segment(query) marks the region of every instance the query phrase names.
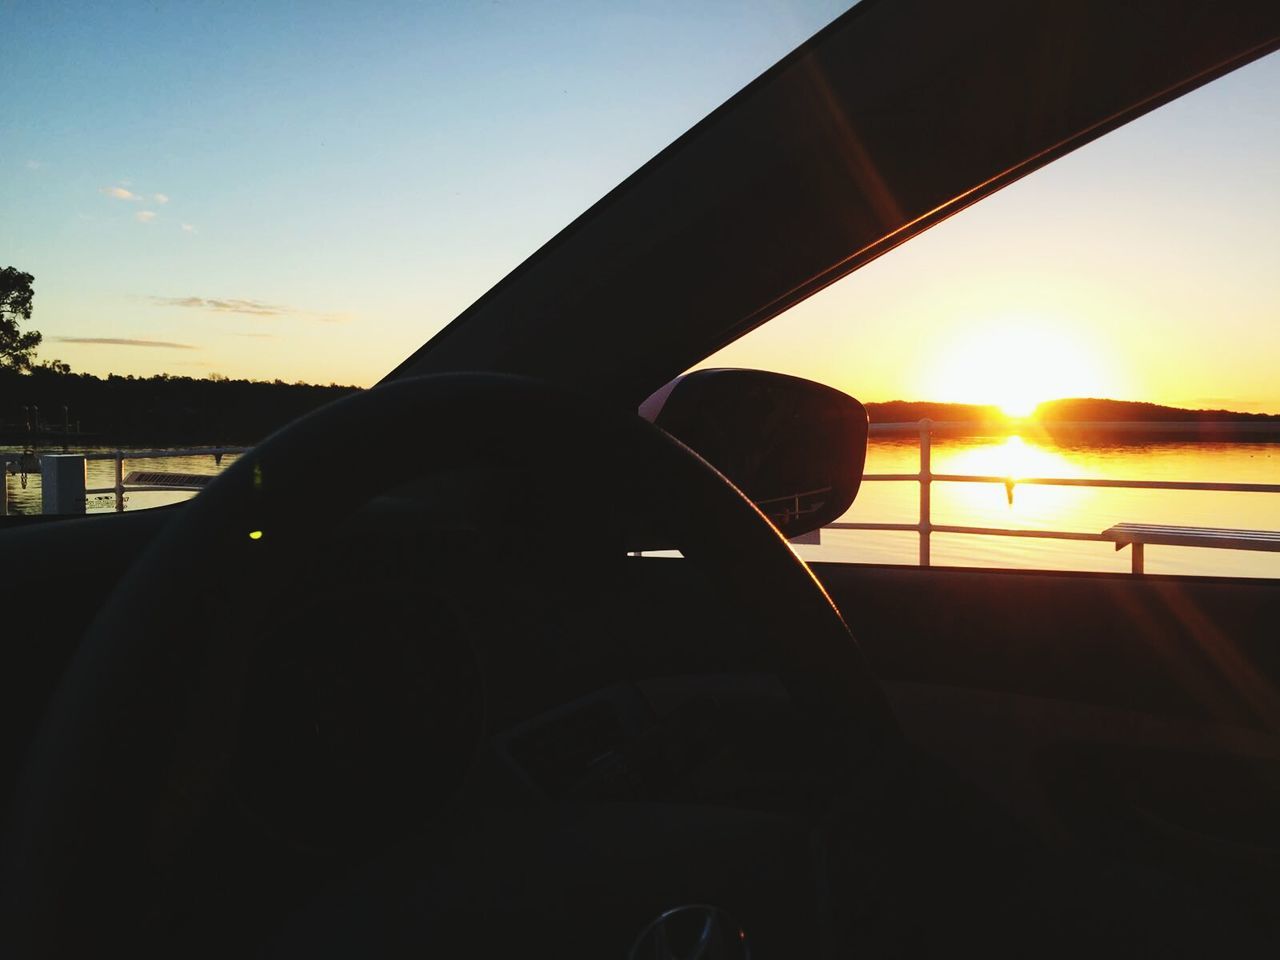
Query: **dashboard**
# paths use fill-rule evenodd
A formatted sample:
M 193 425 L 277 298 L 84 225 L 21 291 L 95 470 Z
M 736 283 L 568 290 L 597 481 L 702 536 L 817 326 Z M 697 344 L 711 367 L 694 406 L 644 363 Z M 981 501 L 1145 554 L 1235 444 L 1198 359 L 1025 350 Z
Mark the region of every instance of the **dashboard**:
M 431 520 L 385 506 L 359 516 L 288 576 L 292 586 L 275 597 L 251 659 L 244 667 L 243 699 L 229 780 L 237 814 L 287 848 L 318 860 L 350 857 L 406 836 L 446 807 L 495 803 L 678 802 L 788 811 L 819 791 L 814 772 L 833 769 L 821 724 L 797 711 L 784 680 L 750 659 L 752 625 L 740 621 L 712 584 L 692 585 L 665 560 L 548 549 L 528 538 L 498 540 L 477 530 L 442 530 Z

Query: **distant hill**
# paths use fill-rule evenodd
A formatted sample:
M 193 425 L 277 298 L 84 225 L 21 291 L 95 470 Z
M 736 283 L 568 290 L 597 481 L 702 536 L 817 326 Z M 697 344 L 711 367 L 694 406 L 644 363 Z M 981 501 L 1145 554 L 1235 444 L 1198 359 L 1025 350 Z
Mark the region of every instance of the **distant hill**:
M 108 444 L 252 444 L 311 410 L 358 390 L 352 386 L 161 376 L 143 378 L 59 373 L 39 368 L 27 375 L 0 369 L 0 443 L 13 446 L 35 441 L 42 446 Z M 1147 403 L 1090 398 L 1052 400 L 1040 405 L 1031 421 L 1053 436 L 1083 435 L 1127 440 L 1188 438 L 1209 440 L 1242 439 L 1238 434 L 1226 434 L 1207 425 L 1211 422 L 1248 422 L 1254 425 L 1247 439 L 1280 439 L 1280 416 L 1217 410 L 1190 410 Z M 1027 431 L 1029 423 L 1011 418 L 995 406 L 917 401 L 892 401 L 865 404 L 872 423 L 901 423 L 922 420 L 976 424 L 985 432 Z M 1154 424 L 1151 433 L 1106 431 L 1107 422 L 1140 422 Z M 1170 422 L 1207 424 L 1175 431 L 1154 425 Z M 32 407 L 38 407 L 39 432 L 31 431 Z M 1090 423 L 1087 432 L 1070 428 L 1070 423 Z
M 1038 405 L 1034 418 L 1045 423 L 1057 421 L 1094 422 L 1158 422 L 1223 421 L 1280 422 L 1280 415 L 1236 412 L 1219 409 L 1187 409 L 1142 402 L 1087 398 L 1074 398 L 1049 401 Z
M 1091 398 L 1072 398 L 1044 402 L 1038 406 L 1033 416 L 1022 420 L 1010 417 L 995 406 L 901 401 L 865 404 L 872 423 L 903 423 L 928 418 L 934 421 L 976 424 L 975 430 L 1002 433 L 1040 431 L 1057 440 L 1068 441 L 1148 442 L 1152 440 L 1186 440 L 1224 442 L 1280 440 L 1280 415 L 1248 413 L 1224 410 L 1186 409 L 1149 403 Z M 1224 424 L 1249 424 L 1247 433 L 1222 428 Z M 1116 427 L 1109 429 L 1107 424 L 1150 424 L 1150 428 Z M 972 432 L 967 427 L 950 429 L 952 434 Z
M 925 418 L 935 421 L 945 421 L 972 422 L 1002 426 L 1011 423 L 1010 418 L 996 406 L 933 402 L 903 401 L 864 403 L 872 423 L 899 423 L 914 422 Z
M 61 374 L 39 368 L 27 375 L 0 369 L 0 444 L 17 445 L 34 442 L 44 446 L 110 444 L 204 444 L 251 445 L 293 420 L 330 401 L 357 391 L 350 386 L 220 379 L 199 379 L 161 375 L 145 378 L 110 376 L 104 379 L 85 374 Z M 32 407 L 38 408 L 39 432 L 32 433 Z
M 1142 402 L 1089 398 L 1069 398 L 1043 402 L 1038 405 L 1033 416 L 1027 419 L 1043 423 L 1062 422 L 1160 422 L 1223 421 L 1280 422 L 1280 414 L 1261 414 L 1212 409 L 1187 409 Z M 996 406 L 920 401 L 890 401 L 864 403 L 872 422 L 885 423 L 911 422 L 926 418 L 936 421 L 958 421 L 1000 425 L 1015 425 L 1021 421 L 1009 416 Z

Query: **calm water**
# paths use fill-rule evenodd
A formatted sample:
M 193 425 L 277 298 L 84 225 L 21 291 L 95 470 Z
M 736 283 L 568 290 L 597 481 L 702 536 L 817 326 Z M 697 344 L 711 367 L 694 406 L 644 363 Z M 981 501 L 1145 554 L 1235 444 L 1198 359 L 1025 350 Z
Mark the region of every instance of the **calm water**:
M 234 462 L 236 456 L 229 455 L 222 457 L 221 466 L 216 465 L 213 456 L 127 459 L 124 465 L 125 475 L 134 470 L 151 470 L 175 473 L 214 474 Z M 41 512 L 41 487 L 39 473 L 28 475 L 25 490 L 18 475 L 7 476 L 9 513 L 14 514 L 37 514 Z M 192 493 L 180 491 L 163 492 L 127 492 L 125 510 L 144 509 L 181 501 L 190 497 Z M 114 483 L 114 462 L 110 460 L 92 461 L 87 462 L 87 488 L 111 487 Z M 88 513 L 114 512 L 115 507 L 114 494 L 88 496 Z M 99 453 L 131 448 L 103 447 L 78 447 L 67 451 L 56 448 L 43 448 L 41 452 Z M 13 453 L 22 451 L 20 447 L 0 446 L 0 452 Z M 147 446 L 147 450 L 160 449 Z
M 1280 494 L 1100 489 L 1078 487 L 1016 486 L 1012 505 L 1002 484 L 938 483 L 932 484 L 932 519 L 935 524 L 1099 532 L 1119 521 L 1280 530 Z M 1010 437 L 938 439 L 932 446 L 932 472 L 974 475 L 1280 483 L 1280 444 L 1165 443 L 1060 445 L 1047 441 Z M 1129 549 L 1119 552 L 1108 543 L 934 534 L 930 545 L 933 564 L 1129 572 Z M 1147 572 L 1280 577 L 1280 554 L 1156 546 L 1146 547 Z M 800 547 L 805 558 L 870 562 L 916 563 L 919 537 L 912 532 L 825 531 L 822 547 Z M 865 482 L 845 521 L 916 523 L 920 490 L 917 483 Z M 913 473 L 920 468 L 915 438 L 872 440 L 867 462 L 867 473 Z
M 1134 490 L 1018 486 L 1011 505 L 1002 484 L 934 483 L 932 490 L 933 523 L 1007 528 L 1100 531 L 1119 521 L 1280 530 L 1280 494 Z M 1159 443 L 1112 445 L 1057 445 L 1047 441 L 1013 438 L 942 438 L 933 442 L 934 473 L 1126 479 L 1280 483 L 1280 444 Z M 1129 553 L 1101 543 L 935 534 L 932 539 L 933 564 L 1128 572 Z M 1145 566 L 1149 572 L 1280 577 L 1280 554 L 1148 546 Z M 919 537 L 911 532 L 826 531 L 820 547 L 798 547 L 805 558 L 885 563 L 916 563 Z M 917 483 L 866 482 L 845 520 L 916 523 L 918 503 Z M 918 469 L 918 449 L 914 438 L 872 440 L 867 462 L 867 473 L 912 473 Z M 211 456 L 162 460 L 127 460 L 125 469 L 199 473 L 217 472 Z M 11 513 L 34 513 L 40 510 L 39 476 L 32 475 L 24 491 L 17 476 L 7 478 Z M 141 509 L 185 499 L 189 493 L 130 492 L 126 510 Z M 89 463 L 89 487 L 109 486 L 113 482 L 111 461 Z M 90 512 L 111 512 L 114 501 L 108 497 L 90 505 Z M 359 473 L 343 474 L 354 495 L 358 495 Z

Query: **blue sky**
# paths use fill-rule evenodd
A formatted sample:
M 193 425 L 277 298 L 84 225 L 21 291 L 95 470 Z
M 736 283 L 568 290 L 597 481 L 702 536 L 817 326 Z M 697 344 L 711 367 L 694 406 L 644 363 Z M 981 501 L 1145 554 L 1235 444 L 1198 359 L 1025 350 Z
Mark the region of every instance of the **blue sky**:
M 0 87 L 6 91 L 0 138 L 0 258 L 37 276 L 35 326 L 51 336 L 150 340 L 191 345 L 195 350 L 49 342 L 44 352 L 90 371 L 202 373 L 369 383 L 395 364 L 592 202 L 735 91 L 847 7 L 845 3 L 771 1 L 680 3 L 7 3 L 0 7 Z M 278 311 L 240 314 L 229 301 L 249 301 Z
M 818 0 L 483 3 L 65 3 L 0 1 L 0 261 L 36 274 L 35 326 L 47 336 L 42 352 L 88 372 L 208 374 L 371 384 L 626 175 L 849 5 Z M 1280 352 L 1280 59 L 1273 55 L 1102 139 L 961 214 L 802 305 L 714 358 L 821 378 L 871 401 L 904 397 L 1017 403 L 1033 392 L 1107 395 L 1185 404 L 1280 410 L 1274 359 Z

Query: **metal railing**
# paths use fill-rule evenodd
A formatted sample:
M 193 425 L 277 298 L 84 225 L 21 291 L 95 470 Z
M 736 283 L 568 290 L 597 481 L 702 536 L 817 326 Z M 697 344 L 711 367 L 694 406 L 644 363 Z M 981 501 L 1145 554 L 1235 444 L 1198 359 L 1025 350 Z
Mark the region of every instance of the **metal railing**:
M 872 436 L 918 436 L 919 466 L 917 473 L 864 473 L 863 482 L 913 482 L 919 485 L 919 515 L 916 523 L 833 522 L 822 530 L 849 530 L 915 532 L 919 538 L 919 566 L 931 567 L 931 538 L 934 533 L 1114 543 L 1113 539 L 1100 532 L 988 527 L 933 523 L 931 504 L 932 485 L 939 482 L 1000 484 L 1010 493 L 1019 485 L 1263 493 L 1280 493 L 1280 484 L 1188 481 L 1116 480 L 1099 478 L 1027 477 L 934 473 L 931 468 L 933 435 L 941 431 L 958 436 L 977 436 L 993 434 L 988 425 L 950 421 L 936 422 L 927 419 L 912 423 L 871 424 Z M 78 492 L 81 512 L 87 496 L 114 495 L 114 510 L 123 512 L 127 493 L 135 491 L 199 491 L 199 486 L 126 484 L 123 466 L 127 460 L 210 457 L 219 465 L 224 456 L 242 454 L 248 450 L 239 446 L 170 450 L 116 451 L 82 454 L 83 460 L 114 462 L 114 482 L 111 486 L 82 489 Z M 1054 423 L 1053 429 L 1085 436 L 1103 431 L 1109 434 L 1194 434 L 1209 429 L 1215 437 L 1277 435 L 1275 422 L 1156 422 Z M 7 477 L 10 463 L 23 464 L 23 453 L 3 453 L 0 462 L 0 515 L 7 513 Z M 1141 572 L 1140 551 L 1135 551 L 1134 572 Z M 28 457 L 24 464 L 29 468 L 35 466 Z M 47 455 L 40 455 L 40 469 Z
M 1023 477 L 933 473 L 931 463 L 933 433 L 943 430 L 958 436 L 977 436 L 992 433 L 984 424 L 922 420 L 912 423 L 871 424 L 870 431 L 873 436 L 918 435 L 919 469 L 917 473 L 863 474 L 863 482 L 915 482 L 919 484 L 919 511 L 917 523 L 837 522 L 826 525 L 822 530 L 863 530 L 915 532 L 919 535 L 919 566 L 931 567 L 931 538 L 934 533 L 1114 543 L 1113 539 L 1099 532 L 984 527 L 932 523 L 931 489 L 934 482 L 1001 484 L 1010 492 L 1018 485 L 1039 485 L 1114 488 L 1266 493 L 1280 493 L 1280 484 L 1184 481 L 1120 480 L 1093 478 Z M 1068 422 L 1052 424 L 1053 429 L 1085 435 L 1100 432 L 1138 434 L 1194 434 L 1209 427 L 1216 437 L 1234 435 L 1276 435 L 1276 423 L 1216 421 L 1212 422 Z M 1135 551 L 1134 573 L 1141 573 L 1140 551 Z
M 191 485 L 171 484 L 162 485 L 134 484 L 126 485 L 124 481 L 123 465 L 126 460 L 185 458 L 212 456 L 215 466 L 220 466 L 223 457 L 227 455 L 241 455 L 249 448 L 235 447 L 219 447 L 215 448 L 197 448 L 185 450 L 117 451 L 107 453 L 85 454 L 86 460 L 111 460 L 114 464 L 114 483 L 111 487 L 89 488 L 85 491 L 86 496 L 114 493 L 116 512 L 123 512 L 126 491 L 199 491 L 203 487 Z
M 124 512 L 128 492 L 197 492 L 202 486 L 178 483 L 166 484 L 129 484 L 125 482 L 124 463 L 131 460 L 149 460 L 183 458 L 212 457 L 215 467 L 220 465 L 224 456 L 244 454 L 249 447 L 201 447 L 199 448 L 148 450 L 120 450 L 79 454 L 40 454 L 0 453 L 0 517 L 8 514 L 8 476 L 11 464 L 26 468 L 31 473 L 40 473 L 42 478 L 42 500 L 45 513 L 85 512 L 87 498 L 91 496 L 113 495 L 115 512 Z M 81 471 L 81 483 L 50 497 L 48 487 L 55 486 L 46 475 L 46 457 L 53 461 L 69 456 L 84 461 L 112 461 L 114 483 L 110 486 L 89 488 L 82 483 L 85 472 Z

